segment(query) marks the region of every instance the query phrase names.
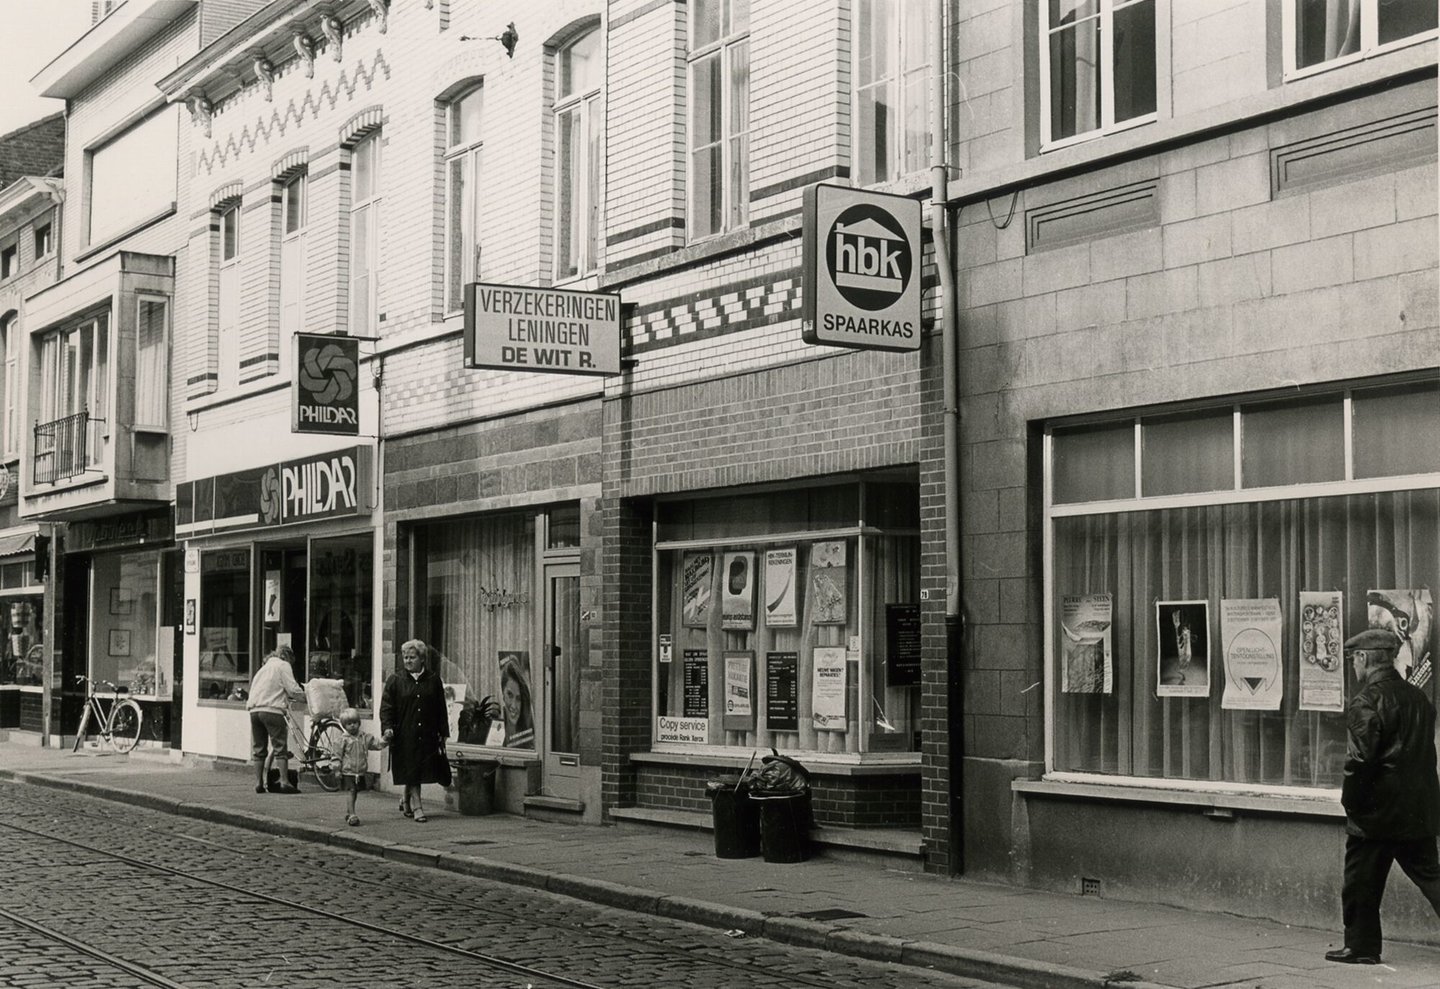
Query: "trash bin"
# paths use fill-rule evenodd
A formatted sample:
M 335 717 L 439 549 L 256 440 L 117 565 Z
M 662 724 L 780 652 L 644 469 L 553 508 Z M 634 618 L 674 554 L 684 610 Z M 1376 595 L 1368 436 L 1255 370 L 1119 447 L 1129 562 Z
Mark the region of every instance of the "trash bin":
M 496 775 L 500 767 L 499 762 L 487 761 L 456 762 L 454 777 L 460 814 L 468 816 L 482 816 L 494 813 Z
M 810 790 L 787 793 L 752 794 L 751 799 L 759 810 L 760 834 L 760 848 L 763 861 L 770 863 L 789 863 L 805 861 L 810 857 L 809 831 L 812 817 Z
M 742 784 L 738 778 L 710 780 L 706 785 L 706 792 L 712 803 L 715 855 L 719 858 L 746 858 L 759 855 L 761 843 L 760 824 L 757 808 L 751 800 L 748 784 Z

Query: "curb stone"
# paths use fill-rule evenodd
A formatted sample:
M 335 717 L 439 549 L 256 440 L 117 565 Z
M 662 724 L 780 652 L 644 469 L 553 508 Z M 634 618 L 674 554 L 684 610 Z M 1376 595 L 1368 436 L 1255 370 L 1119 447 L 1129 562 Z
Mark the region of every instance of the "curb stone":
M 725 906 L 685 897 L 672 895 L 660 897 L 656 903 L 656 914 L 662 917 L 728 930 L 742 930 L 748 935 L 760 935 L 763 930 L 766 918 L 762 913 L 750 909 Z
M 545 887 L 547 891 L 609 906 L 652 915 L 656 913 L 656 902 L 661 895 L 654 891 L 607 881 L 556 874 L 552 874 Z

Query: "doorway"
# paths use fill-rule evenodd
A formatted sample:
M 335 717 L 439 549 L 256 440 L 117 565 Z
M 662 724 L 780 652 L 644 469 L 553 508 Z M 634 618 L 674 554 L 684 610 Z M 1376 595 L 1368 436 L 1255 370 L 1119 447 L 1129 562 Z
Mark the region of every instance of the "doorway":
M 566 562 L 547 562 L 544 566 L 545 603 L 543 633 L 545 726 L 546 738 L 542 789 L 545 796 L 578 801 L 580 789 L 580 748 L 581 672 L 583 662 L 580 652 L 580 570 L 578 561 Z
M 308 556 L 305 543 L 269 544 L 257 546 L 259 565 L 257 569 L 260 636 L 260 658 L 265 656 L 282 644 L 289 645 L 296 657 L 293 667 L 297 679 L 304 679 L 307 668 Z

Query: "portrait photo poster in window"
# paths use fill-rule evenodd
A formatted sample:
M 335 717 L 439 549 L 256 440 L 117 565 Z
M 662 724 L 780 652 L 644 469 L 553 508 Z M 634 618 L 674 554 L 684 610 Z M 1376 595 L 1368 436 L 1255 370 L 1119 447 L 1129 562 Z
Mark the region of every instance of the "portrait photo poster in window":
M 727 552 L 722 555 L 722 629 L 734 631 L 752 631 L 755 627 L 754 605 L 756 572 L 754 552 L 743 551 L 739 552 Z
M 816 647 L 813 651 L 812 716 L 815 730 L 844 732 L 847 728 L 846 718 L 847 656 L 844 647 Z
M 755 725 L 755 714 L 753 681 L 754 655 L 752 651 L 728 651 L 724 653 L 725 685 L 725 703 L 722 728 L 727 731 L 751 731 Z
M 500 694 L 501 720 L 492 724 L 491 735 L 486 741 L 487 745 L 499 744 L 506 748 L 534 750 L 535 746 L 535 729 L 531 672 L 528 651 L 502 650 L 498 655 L 500 682 Z M 499 742 L 490 741 L 498 724 L 504 733 Z
M 1386 629 L 1395 633 L 1401 641 L 1394 665 L 1400 675 L 1419 687 L 1428 682 L 1432 671 L 1430 650 L 1433 615 L 1433 599 L 1429 588 L 1369 590 L 1367 594 L 1367 616 L 1369 627 Z
M 1156 697 L 1207 697 L 1209 693 L 1208 601 L 1201 600 L 1156 601 L 1157 653 L 1158 674 Z
M 460 741 L 460 716 L 464 708 L 464 703 L 466 698 L 467 686 L 463 681 L 458 683 L 443 683 L 443 689 L 447 711 L 447 717 L 449 728 L 449 738 Z
M 1279 600 L 1275 598 L 1221 599 L 1220 604 L 1220 621 L 1222 666 L 1225 676 L 1221 707 L 1230 710 L 1279 710 L 1283 694 L 1282 655 L 1283 622 Z
M 712 576 L 713 556 L 708 552 L 684 553 L 682 560 L 682 625 L 688 628 L 706 628 L 708 624 L 712 590 Z
M 1299 595 L 1300 614 L 1299 663 L 1299 711 L 1340 712 L 1344 710 L 1343 617 L 1343 594 L 1338 591 L 1302 591 Z
M 797 547 L 767 549 L 765 556 L 764 588 L 765 622 L 769 628 L 796 627 L 798 612 Z
M 1094 693 L 1109 694 L 1113 692 L 1112 624 L 1113 600 L 1111 593 L 1063 596 L 1061 604 L 1060 639 L 1060 655 L 1063 693 Z
M 812 544 L 810 558 L 810 590 L 813 625 L 844 625 L 847 620 L 846 598 L 847 584 L 846 542 L 842 540 L 829 541 L 818 541 Z

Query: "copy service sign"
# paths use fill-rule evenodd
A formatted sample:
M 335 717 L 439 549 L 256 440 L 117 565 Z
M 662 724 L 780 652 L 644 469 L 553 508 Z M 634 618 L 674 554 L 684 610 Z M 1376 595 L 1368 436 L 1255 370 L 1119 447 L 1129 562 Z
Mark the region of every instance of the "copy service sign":
M 914 351 L 920 347 L 921 285 L 921 205 L 917 199 L 820 183 L 805 190 L 803 257 L 804 289 L 802 335 L 805 342 L 868 349 Z
M 620 374 L 620 298 L 618 294 L 478 283 L 469 283 L 465 292 L 464 354 L 466 367 L 592 375 Z

